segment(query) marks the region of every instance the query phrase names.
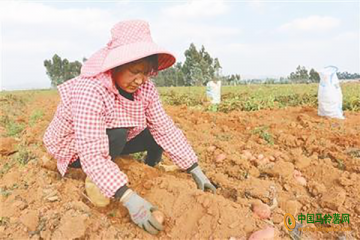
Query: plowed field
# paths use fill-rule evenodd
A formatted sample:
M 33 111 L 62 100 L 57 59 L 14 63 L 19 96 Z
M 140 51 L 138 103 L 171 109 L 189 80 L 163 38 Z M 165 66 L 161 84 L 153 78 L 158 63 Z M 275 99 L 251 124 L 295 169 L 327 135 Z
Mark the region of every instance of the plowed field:
M 345 111 L 345 120 L 330 119 L 319 117 L 314 106 L 304 106 L 246 112 L 237 110 L 226 113 L 205 111 L 183 105 L 176 106 L 164 105 L 166 111 L 187 137 L 199 158 L 199 163 L 206 174 L 218 187 L 216 195 L 198 190 L 190 175 L 172 166 L 172 162 L 165 156 L 161 165 L 153 168 L 147 166 L 133 156 L 126 156 L 116 159 L 117 164 L 130 178 L 129 186 L 165 213 L 165 230 L 156 236 L 149 235 L 132 223 L 126 210 L 121 204 L 113 201 L 106 208 L 94 207 L 86 197 L 84 189 L 85 174 L 79 169 L 72 169 L 62 178 L 56 169 L 56 161 L 47 154 L 42 142 L 42 136 L 54 113 L 59 99 L 57 93 L 45 91 L 1 96 L 2 112 L 0 176 L 0 239 L 171 239 L 248 239 L 253 232 L 270 227 L 275 229 L 274 239 L 360 239 L 360 112 Z M 293 214 L 299 226 L 298 216 L 312 214 L 330 215 L 333 219 L 335 214 L 349 214 L 349 223 L 335 224 L 332 219 L 328 224 L 302 222 L 302 227 L 348 227 L 350 231 L 289 232 L 284 225 L 285 213 Z M 271 213 L 269 218 L 262 219 L 254 213 L 254 205 L 262 203 L 270 207 Z M 9 126 L 13 128 L 14 134 L 8 134 Z M 15 118 L 5 118 L 11 115 Z

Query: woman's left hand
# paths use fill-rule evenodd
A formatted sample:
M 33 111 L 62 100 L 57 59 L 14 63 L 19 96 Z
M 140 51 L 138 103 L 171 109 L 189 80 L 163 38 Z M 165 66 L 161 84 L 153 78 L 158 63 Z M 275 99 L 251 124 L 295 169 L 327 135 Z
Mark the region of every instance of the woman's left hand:
M 190 171 L 199 189 L 203 190 L 204 191 L 209 190 L 213 192 L 215 195 L 216 191 L 216 188 L 205 175 L 199 166 L 196 167 Z

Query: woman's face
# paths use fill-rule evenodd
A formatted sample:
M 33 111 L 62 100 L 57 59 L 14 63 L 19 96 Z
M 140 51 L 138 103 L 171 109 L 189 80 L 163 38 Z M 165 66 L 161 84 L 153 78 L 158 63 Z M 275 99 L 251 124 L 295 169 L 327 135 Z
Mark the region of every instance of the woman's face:
M 133 93 L 144 83 L 149 79 L 150 71 L 150 64 L 144 60 L 145 61 L 141 61 L 134 63 L 127 64 L 117 69 L 113 69 L 112 76 L 113 80 L 116 84 L 119 87 L 123 90 L 129 93 Z

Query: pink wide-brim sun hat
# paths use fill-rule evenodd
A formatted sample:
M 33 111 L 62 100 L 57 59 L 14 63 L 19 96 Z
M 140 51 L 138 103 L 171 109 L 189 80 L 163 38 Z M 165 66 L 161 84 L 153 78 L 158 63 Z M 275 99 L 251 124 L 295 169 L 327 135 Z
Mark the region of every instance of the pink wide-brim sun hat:
M 158 55 L 158 71 L 163 70 L 171 66 L 175 63 L 176 59 L 173 54 L 153 42 L 150 32 L 149 25 L 147 22 L 140 20 L 131 20 L 117 23 L 111 30 L 112 38 L 107 46 L 101 49 L 91 56 L 84 64 L 81 69 L 81 75 L 83 76 L 92 77 L 121 65 L 152 55 Z

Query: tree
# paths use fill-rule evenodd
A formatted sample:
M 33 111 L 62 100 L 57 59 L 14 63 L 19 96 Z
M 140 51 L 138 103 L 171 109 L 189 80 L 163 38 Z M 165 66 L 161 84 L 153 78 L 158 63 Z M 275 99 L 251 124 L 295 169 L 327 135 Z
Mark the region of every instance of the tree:
M 219 77 L 220 73 L 221 66 L 219 61 L 216 57 L 214 60 L 206 50 L 204 46 L 198 51 L 193 43 L 191 43 L 189 48 L 184 52 L 186 59 L 181 69 L 183 73 L 185 85 L 189 86 L 198 85 L 204 85 L 210 80 L 216 77 Z
M 158 76 L 153 79 L 157 87 L 158 86 L 199 86 L 204 85 L 213 78 L 222 79 L 221 72 L 221 66 L 217 57 L 213 59 L 207 51 L 203 45 L 199 51 L 198 51 L 195 45 L 191 43 L 188 49 L 184 53 L 186 59 L 184 63 L 177 63 L 173 66 L 165 70 L 158 73 Z
M 190 79 L 192 79 L 193 84 L 191 85 L 195 85 L 199 86 L 203 85 L 203 84 L 207 79 L 204 72 L 202 71 L 201 64 L 197 63 L 195 63 L 190 70 L 190 76 L 189 74 Z
M 184 86 L 185 84 L 185 78 L 184 74 L 182 70 L 182 63 L 180 62 L 178 63 L 176 63 L 174 67 L 176 71 L 175 70 L 176 74 L 176 77 L 175 86 Z
M 181 67 L 181 63 L 176 63 L 175 65 L 171 67 L 159 72 L 158 74 L 153 80 L 156 85 L 157 86 L 161 87 L 162 86 L 184 86 L 184 76 L 182 70 L 181 72 L 182 65 Z
M 191 86 L 195 84 L 195 79 L 192 78 L 192 73 L 191 75 L 192 69 L 196 63 L 200 62 L 201 58 L 194 44 L 192 43 L 191 42 L 189 49 L 186 50 L 184 54 L 185 54 L 186 59 L 183 65 L 182 70 L 185 77 L 185 85 L 187 86 Z
M 307 82 L 309 79 L 308 71 L 307 71 L 305 67 L 301 67 L 300 65 L 296 68 L 296 72 L 291 72 L 289 77 L 288 77 L 290 81 L 297 83 Z
M 240 83 L 241 77 L 239 74 L 232 74 L 230 75 L 225 77 L 225 80 L 228 85 L 236 85 Z
M 213 65 L 215 72 L 216 77 L 219 77 L 221 74 L 220 69 L 222 68 L 218 59 L 219 58 L 215 58 L 214 61 L 214 65 Z
M 312 82 L 316 83 L 320 82 L 320 77 L 318 72 L 317 72 L 313 69 L 311 69 L 309 73 L 310 76 L 309 77 Z
M 56 54 L 55 53 L 51 60 L 46 60 L 44 61 L 44 65 L 46 69 L 46 73 L 49 77 L 50 78 L 52 87 L 55 87 L 62 83 L 79 75 L 82 65 L 79 61 L 71 62 L 69 62 L 66 58 L 63 60 Z
M 360 74 L 356 73 L 350 74 L 352 73 L 346 72 L 338 72 L 337 75 L 339 79 L 355 79 L 360 78 Z

